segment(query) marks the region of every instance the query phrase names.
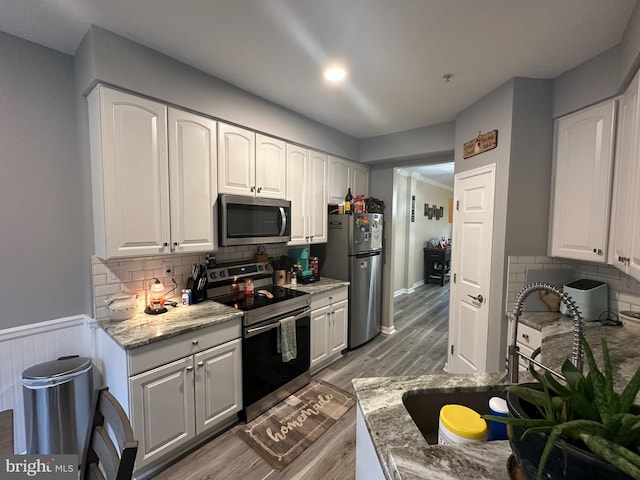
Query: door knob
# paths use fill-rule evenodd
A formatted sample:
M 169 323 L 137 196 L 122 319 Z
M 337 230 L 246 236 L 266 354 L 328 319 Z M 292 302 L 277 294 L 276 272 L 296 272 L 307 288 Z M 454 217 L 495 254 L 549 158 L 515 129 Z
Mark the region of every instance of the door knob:
M 484 300 L 482 295 L 475 296 L 469 295 L 468 296 L 480 303 L 484 302 L 482 301 Z

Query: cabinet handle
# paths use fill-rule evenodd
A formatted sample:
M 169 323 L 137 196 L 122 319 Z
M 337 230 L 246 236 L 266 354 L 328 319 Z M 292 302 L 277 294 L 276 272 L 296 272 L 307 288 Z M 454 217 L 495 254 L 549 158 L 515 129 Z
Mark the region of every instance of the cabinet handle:
M 168 245 L 167 241 L 166 243 L 165 241 L 163 244 L 163 247 L 167 247 Z
M 197 367 L 202 368 L 204 364 L 203 361 L 201 361 L 197 363 Z
M 189 372 L 193 371 L 193 366 L 190 365 L 186 367 L 187 372 Z
M 261 193 L 262 187 L 258 187 L 257 189 L 257 193 Z
M 524 334 L 523 332 L 522 337 L 527 341 L 529 341 L 530 336 L 528 334 Z
M 199 344 L 199 340 L 195 339 L 196 340 L 192 340 L 192 345 L 195 346 Z
M 603 249 L 595 248 L 594 247 L 593 252 L 599 255 L 601 255 L 603 253 L 602 250 Z
M 310 239 L 312 242 L 314 237 L 312 235 L 311 237 L 310 235 Z
M 252 194 L 255 190 L 255 186 L 251 186 L 250 189 L 250 191 Z
M 173 242 L 173 246 L 177 247 L 178 245 L 179 247 L 179 242 Z

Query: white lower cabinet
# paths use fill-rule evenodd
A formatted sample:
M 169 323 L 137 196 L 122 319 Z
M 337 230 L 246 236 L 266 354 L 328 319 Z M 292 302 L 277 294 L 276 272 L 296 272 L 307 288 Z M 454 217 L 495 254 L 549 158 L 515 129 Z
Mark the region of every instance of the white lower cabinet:
M 348 316 L 348 290 L 346 286 L 323 293 L 313 295 L 311 305 L 311 360 L 310 364 L 312 372 L 316 371 L 324 365 L 337 358 L 347 348 Z
M 103 383 L 107 385 L 126 410 L 134 430 L 134 434 L 139 443 L 135 469 L 137 473 L 154 468 L 174 458 L 203 439 L 237 420 L 237 414 L 242 408 L 242 394 L 240 320 L 215 325 L 130 350 L 121 349 L 103 330 L 98 330 L 98 359 L 103 365 Z

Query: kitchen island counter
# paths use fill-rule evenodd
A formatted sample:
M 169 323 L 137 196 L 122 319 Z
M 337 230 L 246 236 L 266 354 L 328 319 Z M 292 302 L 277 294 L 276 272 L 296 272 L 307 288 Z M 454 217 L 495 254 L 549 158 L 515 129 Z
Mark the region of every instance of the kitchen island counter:
M 286 287 L 289 288 L 305 292 L 311 294 L 317 294 L 321 293 L 342 287 L 349 286 L 350 282 L 346 281 L 337 280 L 329 278 L 322 278 L 318 281 L 306 284 L 299 284 L 293 285 L 287 284 Z
M 488 374 L 443 374 L 414 377 L 362 378 L 352 380 L 357 399 L 358 406 L 385 478 L 389 480 L 446 479 L 509 479 L 505 464 L 511 451 L 508 441 L 499 441 L 482 444 L 448 446 L 428 445 L 404 406 L 402 399 L 407 392 L 415 391 L 427 393 L 486 390 L 488 386 L 507 385 L 507 379 L 504 373 Z M 598 322 L 585 323 L 585 336 L 593 349 L 596 360 L 602 369 L 600 339 L 606 337 L 613 365 L 614 382 L 618 391 L 628 382 L 640 365 L 640 355 L 633 346 L 640 340 L 640 325 L 628 322 L 622 327 L 604 326 Z M 566 317 L 542 322 L 542 359 L 545 364 L 558 371 L 570 350 L 573 335 L 571 318 Z M 528 372 L 520 372 L 520 382 L 532 381 Z M 640 393 L 636 398 L 636 403 L 640 403 Z

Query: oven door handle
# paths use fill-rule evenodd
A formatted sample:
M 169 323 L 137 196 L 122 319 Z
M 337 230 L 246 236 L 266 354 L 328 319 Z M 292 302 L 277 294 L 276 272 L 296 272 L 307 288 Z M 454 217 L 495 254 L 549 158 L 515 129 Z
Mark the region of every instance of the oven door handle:
M 280 326 L 280 319 L 288 318 L 291 315 L 285 315 L 275 322 L 268 325 L 254 328 L 250 328 L 246 330 L 246 337 L 248 338 L 270 330 L 276 328 Z M 296 321 L 309 315 L 311 310 L 308 308 L 293 317 Z

